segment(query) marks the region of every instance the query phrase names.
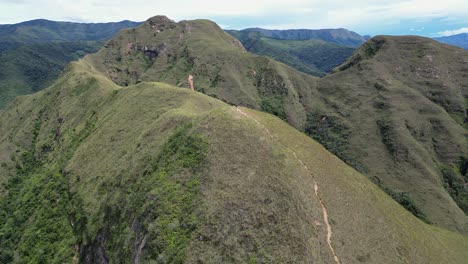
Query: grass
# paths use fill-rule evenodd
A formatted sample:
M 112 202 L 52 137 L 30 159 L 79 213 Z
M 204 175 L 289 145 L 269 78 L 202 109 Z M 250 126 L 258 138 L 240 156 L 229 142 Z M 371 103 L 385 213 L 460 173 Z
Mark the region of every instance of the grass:
M 60 263 L 72 261 L 75 255 L 82 261 L 98 262 L 108 257 L 109 261 L 172 263 L 217 261 L 227 263 L 256 261 L 273 262 L 332 262 L 323 227 L 314 223 L 323 219 L 321 206 L 315 196 L 311 174 L 318 180 L 320 196 L 328 209 L 333 229 L 333 242 L 342 261 L 358 259 L 362 255 L 376 264 L 391 260 L 403 263 L 457 263 L 466 258 L 467 237 L 427 225 L 409 213 L 363 176 L 342 162 L 313 140 L 272 115 L 241 108 L 260 122 L 263 126 L 239 113 L 236 108 L 202 94 L 160 83 L 143 82 L 134 86 L 118 87 L 93 70 L 83 61 L 73 64 L 55 85 L 39 93 L 21 98 L 0 115 L 0 131 L 11 131 L 1 134 L 0 149 L 9 149 L 1 159 L 7 167 L 0 167 L 1 180 L 11 180 L 2 196 L 1 230 L 4 234 L 1 246 L 3 261 Z M 22 181 L 14 183 L 14 179 L 23 175 L 21 171 L 14 169 L 14 176 L 8 176 L 8 157 L 20 155 L 22 150 L 29 150 L 38 162 L 28 168 Z M 310 170 L 309 174 L 291 152 L 293 150 Z M 46 155 L 38 152 L 44 145 L 50 146 Z M 272 137 L 265 131 L 264 126 L 271 131 Z

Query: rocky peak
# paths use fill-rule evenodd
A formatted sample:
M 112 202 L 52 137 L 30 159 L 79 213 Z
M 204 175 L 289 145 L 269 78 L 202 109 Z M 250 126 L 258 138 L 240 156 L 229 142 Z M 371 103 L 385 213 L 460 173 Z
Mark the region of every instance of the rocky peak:
M 157 30 L 162 31 L 166 29 L 170 29 L 176 27 L 177 23 L 174 21 L 165 16 L 158 16 L 160 15 L 149 18 L 146 22 L 151 27 Z

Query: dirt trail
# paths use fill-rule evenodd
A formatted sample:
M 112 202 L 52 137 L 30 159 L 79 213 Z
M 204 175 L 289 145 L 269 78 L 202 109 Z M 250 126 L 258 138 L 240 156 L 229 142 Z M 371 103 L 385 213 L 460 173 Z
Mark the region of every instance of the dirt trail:
M 333 256 L 336 263 L 340 264 L 339 258 L 336 254 L 335 250 L 332 244 L 332 237 L 333 233 L 331 224 L 329 222 L 328 212 L 326 207 L 319 193 L 319 187 L 318 182 L 315 176 L 311 172 L 305 163 L 298 157 L 294 151 L 287 146 L 282 143 L 279 140 L 277 141 L 281 144 L 289 151 L 293 154 L 296 160 L 298 160 L 313 180 L 314 184 L 314 192 L 321 206 L 323 215 L 323 219 L 325 223 L 327 230 L 327 243 Z M 237 111 L 244 116 L 253 120 L 267 132 L 269 136 L 273 139 L 275 138 L 269 129 L 267 128 L 256 119 L 241 110 L 240 108 L 236 107 Z

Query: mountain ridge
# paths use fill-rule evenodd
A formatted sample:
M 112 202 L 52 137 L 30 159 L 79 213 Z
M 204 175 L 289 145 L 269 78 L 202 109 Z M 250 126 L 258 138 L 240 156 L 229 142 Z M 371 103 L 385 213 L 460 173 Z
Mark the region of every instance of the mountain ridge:
M 467 88 L 464 82 L 463 68 L 467 66 L 463 61 L 463 49 L 449 48 L 427 38 L 405 37 L 374 37 L 367 42 L 346 62 L 334 73 L 320 79 L 299 72 L 285 65 L 264 57 L 252 55 L 246 52 L 237 40 L 225 33 L 212 22 L 202 20 L 175 22 L 163 17 L 154 17 L 135 29 L 124 31 L 112 40 L 98 53 L 84 57 L 100 71 L 119 85 L 125 86 L 147 81 L 164 82 L 181 87 L 188 87 L 187 75 L 194 75 L 196 90 L 235 105 L 240 105 L 272 113 L 317 140 L 333 153 L 373 180 L 409 210 L 429 222 L 463 233 L 468 231 L 465 200 L 464 177 L 456 166 L 466 155 L 464 99 Z M 369 138 L 373 139 L 374 145 L 367 144 Z

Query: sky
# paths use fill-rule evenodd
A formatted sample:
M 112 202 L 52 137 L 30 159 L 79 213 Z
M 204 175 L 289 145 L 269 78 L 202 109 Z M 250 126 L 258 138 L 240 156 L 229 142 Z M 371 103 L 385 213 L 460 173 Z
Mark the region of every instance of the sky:
M 333 28 L 345 28 L 356 32 L 362 35 L 419 35 L 431 37 L 445 36 L 461 33 L 468 33 L 468 0 L 445 0 L 441 1 L 421 0 L 355 0 L 351 1 L 323 0 L 238 0 L 231 1 L 201 0 L 194 1 L 180 0 L 134 0 L 130 1 L 104 0 L 0 0 L 0 24 L 8 24 L 41 18 L 52 20 L 80 22 L 112 22 L 124 20 L 143 21 L 155 15 L 165 15 L 174 20 L 178 21 L 188 19 L 203 18 L 213 20 L 225 29 L 241 29 L 251 27 L 259 27 L 271 29 L 284 29 L 305 28 L 310 29 Z

